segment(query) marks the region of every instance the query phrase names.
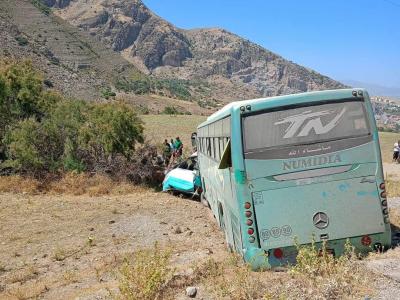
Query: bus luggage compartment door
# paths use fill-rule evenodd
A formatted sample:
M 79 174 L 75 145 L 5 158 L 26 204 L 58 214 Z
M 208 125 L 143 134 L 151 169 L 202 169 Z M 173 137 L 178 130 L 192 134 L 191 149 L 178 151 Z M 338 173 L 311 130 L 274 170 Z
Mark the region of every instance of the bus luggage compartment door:
M 303 185 L 259 192 L 253 192 L 253 198 L 258 229 L 262 247 L 267 249 L 290 246 L 294 244 L 295 238 L 301 244 L 310 243 L 314 237 L 316 242 L 321 241 L 321 237 L 327 237 L 332 240 L 383 232 L 385 231 L 378 191 L 375 181 L 363 181 L 361 177 L 344 180 L 334 181 L 323 183 Z

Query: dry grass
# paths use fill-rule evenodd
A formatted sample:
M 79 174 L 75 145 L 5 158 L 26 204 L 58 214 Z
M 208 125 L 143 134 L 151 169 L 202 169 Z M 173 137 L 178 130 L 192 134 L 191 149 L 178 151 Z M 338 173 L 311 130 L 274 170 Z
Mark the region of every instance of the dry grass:
M 0 176 L 0 192 L 5 193 L 20 193 L 33 195 L 43 193 L 72 195 L 76 196 L 83 195 L 95 196 L 110 195 L 124 195 L 136 192 L 140 192 L 143 188 L 139 186 L 135 186 L 129 183 L 115 181 L 108 177 L 103 175 L 91 175 L 83 173 L 67 173 L 60 179 L 52 179 L 47 181 L 41 182 L 35 179 L 28 177 L 23 177 L 18 175 L 12 176 Z
M 393 179 L 389 176 L 388 175 L 385 181 L 386 188 L 388 197 L 399 197 L 400 195 L 400 181 L 398 180 Z
M 171 138 L 175 139 L 178 135 L 182 141 L 184 145 L 184 150 L 186 154 L 190 153 L 191 149 L 191 134 L 196 131 L 198 125 L 206 120 L 206 116 L 188 115 L 143 115 L 142 118 L 145 124 L 145 133 L 146 139 L 152 143 L 158 145 L 162 144 L 165 139 L 168 139 L 168 142 Z
M 394 227 L 400 228 L 400 211 L 398 209 L 394 208 L 390 208 L 389 210 L 389 214 L 390 222 Z
M 290 268 L 290 273 L 296 281 L 295 283 L 299 288 L 297 292 L 301 298 L 328 299 L 340 299 L 358 296 L 360 297 L 371 290 L 366 290 L 368 283 L 373 278 L 369 278 L 367 270 L 362 268 L 351 244 L 348 242 L 345 246 L 345 253 L 341 257 L 336 258 L 326 252 L 325 244 L 322 248 L 322 252 L 312 243 L 311 245 L 298 247 L 297 264 Z M 303 294 L 304 288 L 309 296 Z
M 121 293 L 122 299 L 131 300 L 146 300 L 161 299 L 173 277 L 174 269 L 170 264 L 171 251 L 165 250 L 161 250 L 156 244 L 153 249 L 136 251 L 131 259 L 127 258 L 120 270 L 120 274 L 119 289 Z
M 15 193 L 21 193 L 36 194 L 40 193 L 43 188 L 42 184 L 37 180 L 32 178 L 28 178 L 19 176 L 20 175 L 17 175 L 13 176 L 0 176 L 0 192 Z
M 400 135 L 399 133 L 379 132 L 379 136 L 381 149 L 382 157 L 383 162 L 388 163 L 392 162 L 393 146 L 396 141 L 400 140 Z
M 139 191 L 141 188 L 125 182 L 118 182 L 114 181 L 108 177 L 103 175 L 95 175 L 91 176 L 87 174 L 83 173 L 79 174 L 75 173 L 67 173 L 61 180 L 50 183 L 48 190 L 51 192 L 59 194 L 84 195 L 97 196 L 112 194 L 117 195 L 127 194 Z

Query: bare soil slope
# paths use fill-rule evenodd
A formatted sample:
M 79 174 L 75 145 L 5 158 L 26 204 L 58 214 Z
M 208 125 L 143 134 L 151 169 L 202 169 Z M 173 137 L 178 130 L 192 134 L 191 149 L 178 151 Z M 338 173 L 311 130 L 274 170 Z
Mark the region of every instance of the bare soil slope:
M 126 196 L 95 197 L 53 196 L 33 196 L 4 194 L 0 196 L 0 230 L 2 238 L 0 244 L 0 299 L 22 299 L 39 297 L 43 299 L 72 299 L 78 297 L 82 299 L 99 299 L 110 298 L 109 289 L 113 292 L 117 291 L 118 268 L 126 255 L 136 250 L 153 246 L 156 241 L 163 246 L 172 246 L 174 252 L 172 258 L 175 264 L 181 268 L 188 267 L 200 260 L 207 258 L 211 254 L 215 256 L 226 255 L 223 234 L 219 231 L 208 210 L 199 203 L 147 190 L 138 190 L 137 193 Z M 185 291 L 176 291 L 182 295 Z

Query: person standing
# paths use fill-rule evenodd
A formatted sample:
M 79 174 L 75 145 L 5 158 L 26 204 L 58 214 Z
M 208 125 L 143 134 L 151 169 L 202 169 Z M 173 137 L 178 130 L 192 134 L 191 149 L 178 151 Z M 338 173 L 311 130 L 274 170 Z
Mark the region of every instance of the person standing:
M 174 145 L 175 151 L 177 155 L 177 156 L 181 156 L 183 152 L 183 144 L 180 139 L 179 137 L 176 137 L 175 143 Z
M 167 139 L 165 139 L 164 144 L 163 153 L 163 157 L 166 165 L 168 165 L 171 157 L 172 152 L 172 148 L 170 144 Z
M 394 143 L 393 156 L 393 161 L 397 161 L 397 160 L 399 157 L 399 141 Z

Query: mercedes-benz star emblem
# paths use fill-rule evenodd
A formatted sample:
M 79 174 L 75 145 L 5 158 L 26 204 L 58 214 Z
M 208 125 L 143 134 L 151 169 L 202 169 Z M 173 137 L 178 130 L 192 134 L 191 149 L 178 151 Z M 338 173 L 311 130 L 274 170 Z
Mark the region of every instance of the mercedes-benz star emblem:
M 316 227 L 319 229 L 323 229 L 327 227 L 329 223 L 329 219 L 327 215 L 323 212 L 317 212 L 313 217 L 313 222 L 315 227 Z

